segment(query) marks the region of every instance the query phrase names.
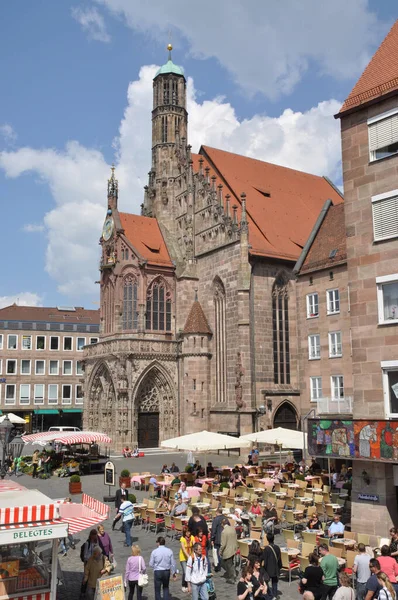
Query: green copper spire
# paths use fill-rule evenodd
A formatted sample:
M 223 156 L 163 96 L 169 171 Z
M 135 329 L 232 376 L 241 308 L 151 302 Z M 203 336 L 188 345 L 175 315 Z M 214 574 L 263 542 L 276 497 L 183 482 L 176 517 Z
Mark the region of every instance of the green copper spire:
M 155 76 L 156 77 L 161 74 L 167 74 L 172 73 L 178 75 L 184 76 L 184 70 L 183 68 L 179 66 L 174 64 L 171 57 L 172 45 L 168 44 L 167 48 L 169 52 L 168 60 L 167 63 L 162 66 L 157 72 Z

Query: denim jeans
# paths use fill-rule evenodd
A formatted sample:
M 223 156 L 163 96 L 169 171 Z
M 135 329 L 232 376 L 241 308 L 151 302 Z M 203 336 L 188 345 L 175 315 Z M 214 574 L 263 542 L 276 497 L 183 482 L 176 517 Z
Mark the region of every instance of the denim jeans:
M 182 587 L 184 588 L 187 586 L 185 577 L 186 575 L 186 573 L 187 561 L 180 561 L 181 568 L 182 572 Z
M 125 537 L 125 541 L 127 546 L 131 547 L 132 543 L 131 533 L 131 529 L 133 521 L 132 518 L 131 520 L 125 521 L 123 522 Z
M 272 577 L 270 582 L 271 592 L 272 596 L 275 598 L 277 597 L 278 585 L 278 578 L 276 577 Z
M 155 570 L 154 573 L 155 600 L 161 600 L 161 589 L 163 586 L 163 600 L 169 600 L 170 596 L 169 595 L 170 570 Z
M 357 581 L 356 586 L 356 596 L 357 600 L 364 600 L 364 599 L 366 595 L 366 583 L 367 582 L 363 583 Z
M 336 591 L 338 586 L 336 585 L 332 586 L 324 585 L 324 594 L 323 596 L 324 600 L 329 599 L 327 600 L 332 600 L 333 597 Z
M 208 600 L 208 594 L 206 582 L 202 583 L 196 584 L 195 583 L 191 583 L 192 596 L 192 600 Z

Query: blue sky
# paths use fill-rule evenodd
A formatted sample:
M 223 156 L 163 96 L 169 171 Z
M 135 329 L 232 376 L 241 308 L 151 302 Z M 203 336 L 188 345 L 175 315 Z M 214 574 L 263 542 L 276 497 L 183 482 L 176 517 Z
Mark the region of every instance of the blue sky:
M 106 181 L 109 165 L 115 160 L 120 184 L 120 203 L 123 209 L 138 212 L 150 160 L 151 81 L 155 66 L 166 61 L 165 46 L 172 35 L 174 61 L 184 66 L 189 82 L 190 141 L 196 152 L 203 143 L 331 177 L 341 185 L 339 130 L 333 116 L 397 16 L 393 0 L 375 1 L 356 0 L 321 3 L 316 0 L 286 0 L 282 3 L 236 0 L 215 3 L 205 0 L 195 6 L 181 0 L 151 0 L 150 11 L 140 0 L 93 0 L 68 2 L 12 0 L 0 7 L 0 63 L 3 93 L 0 98 L 0 201 L 3 219 L 2 238 L 8 260 L 2 262 L 1 306 L 14 301 L 47 305 L 72 304 L 95 308 L 98 297 L 97 277 L 98 240 L 106 206 Z

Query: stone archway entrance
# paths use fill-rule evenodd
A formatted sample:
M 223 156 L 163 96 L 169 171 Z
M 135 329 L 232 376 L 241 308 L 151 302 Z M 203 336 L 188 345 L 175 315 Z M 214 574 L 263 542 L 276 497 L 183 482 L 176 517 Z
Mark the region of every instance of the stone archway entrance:
M 275 428 L 280 427 L 288 429 L 297 430 L 298 421 L 296 412 L 293 406 L 288 402 L 283 402 L 279 407 L 276 412 L 274 418 L 273 427 Z
M 164 374 L 158 368 L 153 367 L 144 377 L 139 386 L 136 394 L 137 418 L 137 441 L 140 448 L 158 447 L 161 440 L 175 436 L 176 426 L 176 419 L 174 395 L 170 385 Z
M 95 373 L 92 381 L 85 410 L 88 412 L 88 428 L 94 431 L 103 431 L 107 433 L 113 438 L 116 428 L 114 414 L 116 403 L 115 391 L 112 379 L 109 370 L 103 362 L 99 367 Z

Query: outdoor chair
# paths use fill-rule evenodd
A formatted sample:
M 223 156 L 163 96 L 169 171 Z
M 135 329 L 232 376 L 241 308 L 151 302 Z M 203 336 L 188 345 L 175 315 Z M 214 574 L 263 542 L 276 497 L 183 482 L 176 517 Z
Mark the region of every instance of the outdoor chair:
M 183 532 L 183 523 L 181 519 L 177 517 L 174 517 L 173 520 L 175 533 L 175 537 L 179 539 L 182 536 Z
M 330 546 L 329 549 L 330 554 L 331 554 L 337 557 L 338 558 L 342 558 L 343 556 L 343 547 L 337 547 L 335 541 L 333 542 L 335 546 Z
M 287 542 L 287 546 L 288 548 L 292 548 L 299 549 L 300 543 L 300 541 L 295 539 L 288 539 Z
M 353 575 L 353 569 L 355 558 L 357 554 L 357 552 L 352 550 L 347 550 L 346 555 L 346 564 L 344 569 L 345 570 L 343 571 L 349 575 Z
M 165 521 L 164 517 L 158 517 L 155 512 L 156 511 L 150 511 L 149 514 L 149 529 L 151 530 L 153 526 L 155 534 L 157 534 L 160 529 L 165 525 Z
M 172 517 L 169 515 L 165 515 L 164 518 L 164 522 L 166 534 L 166 538 L 168 534 L 168 532 L 171 532 L 171 536 L 173 540 L 174 536 L 175 526 L 172 521 Z
M 294 531 L 290 529 L 282 529 L 282 533 L 286 544 L 288 539 L 294 540 Z
M 307 557 L 299 556 L 300 564 L 300 571 L 304 572 L 305 570 L 309 565 L 309 560 Z
M 316 542 L 316 537 L 314 534 L 303 531 L 301 534 L 302 536 L 303 542 L 311 544 L 314 546 Z M 320 535 L 322 533 L 321 530 L 319 531 Z
M 314 539 L 312 543 L 308 543 L 304 542 L 302 543 L 301 554 L 302 557 L 307 557 L 314 551 L 315 545 L 316 545 Z
M 289 559 L 288 552 L 286 551 L 281 551 L 282 569 L 280 570 L 285 571 L 287 571 L 288 575 L 289 587 L 291 583 L 291 575 L 293 571 L 298 569 L 300 565 L 300 561 L 296 558 L 292 560 Z

